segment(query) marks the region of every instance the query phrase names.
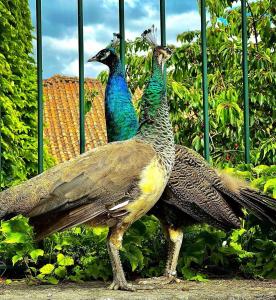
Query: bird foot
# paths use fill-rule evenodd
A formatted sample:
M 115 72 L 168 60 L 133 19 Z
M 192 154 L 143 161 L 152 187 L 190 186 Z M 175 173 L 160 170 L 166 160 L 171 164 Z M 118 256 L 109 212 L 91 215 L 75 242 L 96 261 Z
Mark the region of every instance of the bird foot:
M 165 284 L 178 283 L 182 282 L 182 280 L 174 276 L 161 276 L 159 277 L 154 277 L 145 279 L 141 279 L 137 281 L 137 284 L 143 285 L 146 284 Z
M 112 285 L 109 285 L 108 289 L 113 290 L 120 290 L 131 291 L 135 291 L 136 289 L 133 285 L 126 282 L 118 281 L 119 280 L 115 280 L 110 284 Z

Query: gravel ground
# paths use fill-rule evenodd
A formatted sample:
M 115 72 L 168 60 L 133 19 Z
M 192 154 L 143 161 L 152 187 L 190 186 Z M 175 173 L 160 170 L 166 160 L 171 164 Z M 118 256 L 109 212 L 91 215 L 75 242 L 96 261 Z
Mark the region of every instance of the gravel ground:
M 55 286 L 51 285 L 29 286 L 23 282 L 14 282 L 9 285 L 0 284 L 0 300 L 22 300 L 26 299 L 31 300 L 38 300 L 42 299 L 53 300 L 75 300 L 79 299 L 84 300 L 92 299 L 103 300 L 123 299 L 132 300 L 176 299 L 191 300 L 211 299 L 224 300 L 249 300 L 253 299 L 266 300 L 276 300 L 276 280 L 263 281 L 251 280 L 211 280 L 203 283 L 189 282 L 159 286 L 152 290 L 140 290 L 135 292 L 117 291 L 111 291 L 106 289 L 107 285 L 101 282 L 88 282 L 80 284 L 72 283 L 63 283 Z

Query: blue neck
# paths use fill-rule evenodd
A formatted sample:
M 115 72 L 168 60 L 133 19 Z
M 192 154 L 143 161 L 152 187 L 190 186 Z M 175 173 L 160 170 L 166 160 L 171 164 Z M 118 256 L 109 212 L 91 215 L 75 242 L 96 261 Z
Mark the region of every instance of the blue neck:
M 105 95 L 105 106 L 107 129 L 108 142 L 126 140 L 132 138 L 137 132 L 139 126 L 136 114 L 131 98 L 131 94 L 130 94 L 120 60 L 118 59 L 109 66 L 110 72 L 107 84 Z

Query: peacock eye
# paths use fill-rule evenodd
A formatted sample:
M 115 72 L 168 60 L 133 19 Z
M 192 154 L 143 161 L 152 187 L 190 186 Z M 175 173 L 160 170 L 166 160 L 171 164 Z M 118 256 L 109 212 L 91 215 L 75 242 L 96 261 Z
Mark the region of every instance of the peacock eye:
M 102 61 L 106 59 L 110 54 L 110 51 L 108 51 L 105 53 L 104 54 L 100 59 Z

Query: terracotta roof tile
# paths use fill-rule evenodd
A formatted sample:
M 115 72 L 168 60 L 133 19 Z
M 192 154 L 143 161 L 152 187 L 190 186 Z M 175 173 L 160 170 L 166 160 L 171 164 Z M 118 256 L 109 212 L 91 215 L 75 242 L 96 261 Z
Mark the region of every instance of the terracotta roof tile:
M 44 89 L 44 102 L 45 100 L 44 117 L 45 123 L 44 132 L 45 138 L 48 140 L 49 150 L 52 156 L 56 158 L 57 162 L 62 162 L 71 159 L 79 154 L 79 95 L 78 78 L 56 75 L 43 81 Z M 97 79 L 85 78 L 85 90 L 96 90 L 99 94 L 93 99 L 92 109 L 85 115 L 85 123 L 86 151 L 107 143 L 106 129 L 104 107 L 104 87 Z

